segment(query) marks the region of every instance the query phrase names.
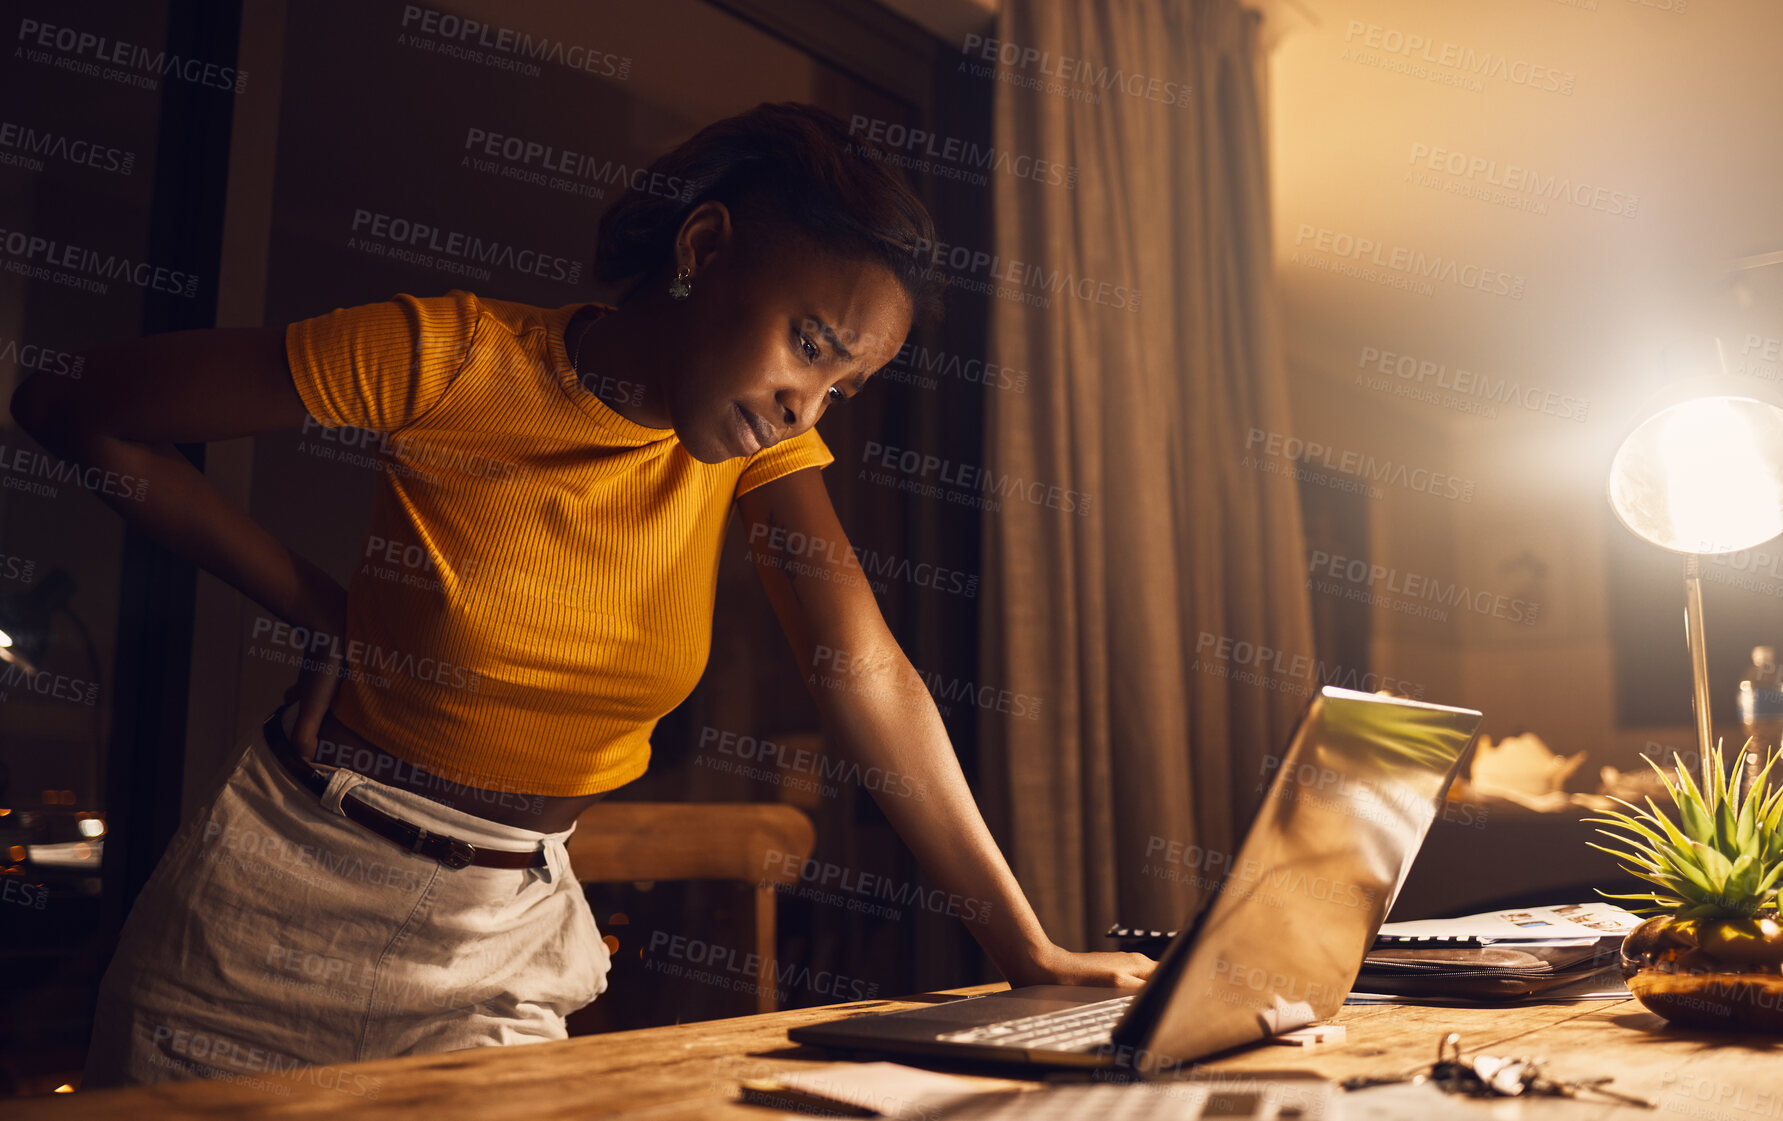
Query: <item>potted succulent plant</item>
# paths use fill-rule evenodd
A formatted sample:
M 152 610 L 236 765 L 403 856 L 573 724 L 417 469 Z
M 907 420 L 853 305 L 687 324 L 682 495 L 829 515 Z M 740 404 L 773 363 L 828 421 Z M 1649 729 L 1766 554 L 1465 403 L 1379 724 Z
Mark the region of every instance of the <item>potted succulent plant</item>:
M 1676 807 L 1678 822 L 1671 821 L 1648 797 L 1646 810 L 1616 798 L 1629 812 L 1606 810 L 1606 817 L 1591 820 L 1624 832 L 1598 831 L 1627 847 L 1620 849 L 1592 844 L 1624 861 L 1623 868 L 1653 886 L 1650 892 L 1605 897 L 1644 903 L 1631 909 L 1652 916 L 1628 935 L 1621 950 L 1622 971 L 1632 994 L 1648 1009 L 1680 1025 L 1712 1029 L 1783 1032 L 1783 923 L 1779 922 L 1778 897 L 1783 881 L 1783 785 L 1772 791 L 1767 781 L 1780 756 L 1774 751 L 1747 791 L 1727 774 L 1719 746 L 1703 762 L 1700 788 L 1679 759 L 1673 776 L 1652 763 Z

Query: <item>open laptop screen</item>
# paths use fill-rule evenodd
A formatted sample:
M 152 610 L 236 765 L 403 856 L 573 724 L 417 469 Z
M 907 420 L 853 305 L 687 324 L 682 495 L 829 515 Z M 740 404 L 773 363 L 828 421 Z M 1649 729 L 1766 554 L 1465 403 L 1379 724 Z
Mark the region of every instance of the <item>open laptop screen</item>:
M 1166 1076 L 1183 1062 L 1334 1015 L 1342 1005 L 1480 724 L 1479 712 L 1327 687 L 1312 699 L 1285 751 L 1265 761 L 1269 787 L 1237 852 L 1224 861 L 1223 876 L 1195 923 L 1172 943 L 1150 982 L 1114 1034 L 1114 1042 L 1141 1073 Z

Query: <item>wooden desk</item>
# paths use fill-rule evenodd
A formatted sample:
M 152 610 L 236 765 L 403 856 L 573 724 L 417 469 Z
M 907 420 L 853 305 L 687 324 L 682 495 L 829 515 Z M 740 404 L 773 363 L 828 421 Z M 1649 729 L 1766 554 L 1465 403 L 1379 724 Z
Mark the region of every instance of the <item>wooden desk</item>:
M 396 1118 L 430 1121 L 547 1121 L 602 1117 L 671 1121 L 731 1118 L 767 1121 L 778 1112 L 736 1103 L 738 1081 L 831 1060 L 836 1056 L 788 1043 L 786 1029 L 863 1011 L 910 1007 L 915 1001 L 872 1001 L 678 1026 L 575 1038 L 557 1043 L 491 1048 L 322 1068 L 324 1086 L 296 1073 L 264 1076 L 273 1089 L 216 1082 L 191 1082 L 0 1101 L 0 1114 L 10 1118 L 298 1118 Z M 1451 1009 L 1391 1005 L 1347 1006 L 1337 1019 L 1349 1028 L 1346 1042 L 1312 1050 L 1260 1045 L 1207 1064 L 1205 1070 L 1309 1070 L 1334 1078 L 1398 1070 L 1431 1059 L 1443 1031 L 1459 1031 L 1465 1048 L 1546 1056 L 1559 1077 L 1614 1076 L 1613 1088 L 1652 1099 L 1658 1112 L 1618 1107 L 1620 1116 L 1717 1121 L 1762 1121 L 1783 1116 L 1783 1040 L 1677 1031 L 1630 1000 L 1489 1009 Z M 1494 1117 L 1490 1107 L 1454 1099 L 1454 1112 Z M 997 985 L 956 991 L 991 992 Z

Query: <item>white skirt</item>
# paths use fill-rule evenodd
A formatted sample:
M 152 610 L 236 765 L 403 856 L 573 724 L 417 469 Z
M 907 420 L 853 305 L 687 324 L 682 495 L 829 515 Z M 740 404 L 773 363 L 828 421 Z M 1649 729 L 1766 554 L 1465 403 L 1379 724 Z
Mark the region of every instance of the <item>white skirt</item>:
M 102 982 L 83 1087 L 220 1077 L 286 1094 L 297 1080 L 372 1098 L 376 1081 L 338 1071 L 336 1063 L 566 1038 L 565 1016 L 605 991 L 611 961 L 563 845 L 574 829 L 548 834 L 490 822 L 343 768 L 316 767 L 331 780 L 321 800 L 285 772 L 258 730 L 207 807 L 177 833 L 127 918 L 115 956 Z M 544 850 L 547 867 L 516 870 L 472 866 L 454 870 L 378 836 L 340 812 L 340 798 L 349 791 L 387 814 L 492 850 Z

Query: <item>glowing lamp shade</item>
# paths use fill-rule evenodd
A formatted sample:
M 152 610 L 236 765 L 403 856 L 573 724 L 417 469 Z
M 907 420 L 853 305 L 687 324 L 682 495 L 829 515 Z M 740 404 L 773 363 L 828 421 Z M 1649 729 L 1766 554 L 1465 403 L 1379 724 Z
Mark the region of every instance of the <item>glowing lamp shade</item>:
M 1701 588 L 1701 557 L 1748 550 L 1783 533 L 1783 404 L 1765 387 L 1727 375 L 1719 341 L 1680 343 L 1668 350 L 1667 361 L 1675 373 L 1687 373 L 1662 392 L 1649 413 L 1620 446 L 1610 467 L 1609 498 L 1616 515 L 1631 532 L 1652 544 L 1684 555 L 1685 623 L 1693 676 L 1693 700 L 1701 758 L 1708 759 L 1714 743 Z
M 1657 411 L 1631 433 L 1615 455 L 1610 472 L 1610 502 L 1617 515 L 1629 530 L 1652 544 L 1684 554 L 1715 555 L 1748 549 L 1783 533 L 1783 408 L 1752 396 L 1696 396 Z

